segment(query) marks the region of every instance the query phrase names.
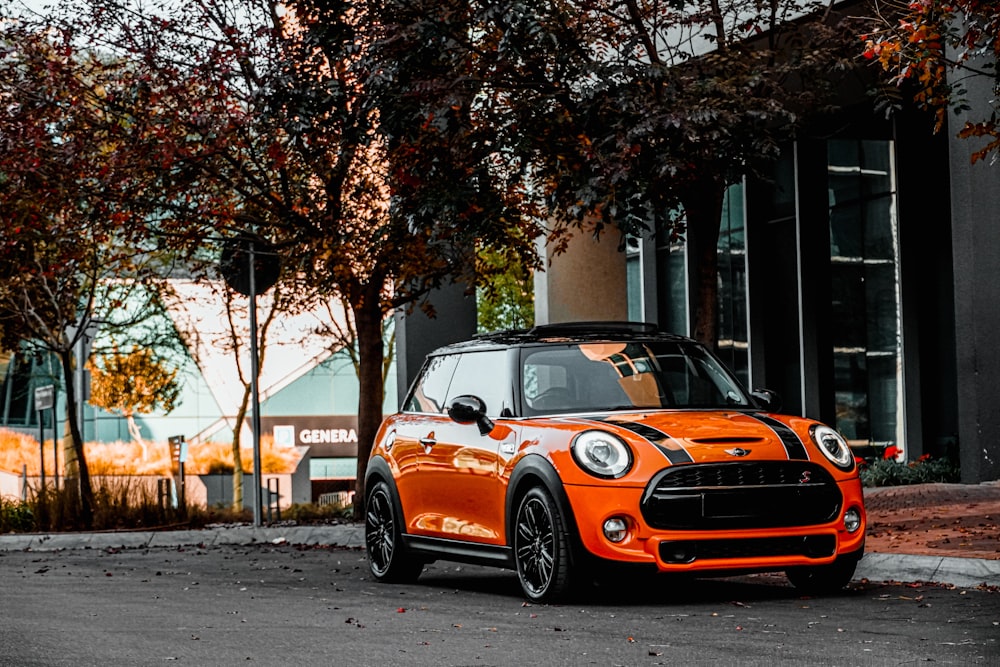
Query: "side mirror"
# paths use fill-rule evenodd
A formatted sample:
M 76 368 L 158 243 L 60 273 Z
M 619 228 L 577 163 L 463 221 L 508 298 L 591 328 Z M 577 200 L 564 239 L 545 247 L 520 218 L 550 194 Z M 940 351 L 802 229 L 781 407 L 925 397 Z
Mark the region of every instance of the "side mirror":
M 781 409 L 781 398 L 776 392 L 766 389 L 755 389 L 750 393 L 758 407 L 769 412 L 779 412 Z
M 476 424 L 481 435 L 487 435 L 494 429 L 494 423 L 486 415 L 486 405 L 479 397 L 472 395 L 463 395 L 455 398 L 447 408 L 447 413 L 450 418 L 457 423 L 464 425 Z

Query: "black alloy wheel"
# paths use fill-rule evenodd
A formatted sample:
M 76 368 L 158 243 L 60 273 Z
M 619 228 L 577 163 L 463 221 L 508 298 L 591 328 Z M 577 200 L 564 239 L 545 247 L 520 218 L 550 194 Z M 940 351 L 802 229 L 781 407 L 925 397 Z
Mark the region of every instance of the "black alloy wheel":
M 554 502 L 544 489 L 536 487 L 529 490 L 522 499 L 518 507 L 514 529 L 514 552 L 518 575 L 524 594 L 531 600 L 537 602 L 549 602 L 565 597 L 570 588 L 571 568 L 568 546 L 569 542 L 562 519 Z
M 408 555 L 403 547 L 399 522 L 395 509 L 392 491 L 386 482 L 379 480 L 369 492 L 366 504 L 365 539 L 371 573 L 377 581 L 400 583 L 415 581 L 423 569 L 423 562 Z

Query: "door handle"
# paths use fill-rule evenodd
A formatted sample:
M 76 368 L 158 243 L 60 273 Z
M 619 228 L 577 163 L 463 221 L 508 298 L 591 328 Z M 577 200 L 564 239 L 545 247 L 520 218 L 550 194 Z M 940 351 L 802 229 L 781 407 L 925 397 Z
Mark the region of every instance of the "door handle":
M 437 442 L 433 434 L 429 434 L 428 436 L 419 440 L 420 444 L 426 448 L 433 447 Z

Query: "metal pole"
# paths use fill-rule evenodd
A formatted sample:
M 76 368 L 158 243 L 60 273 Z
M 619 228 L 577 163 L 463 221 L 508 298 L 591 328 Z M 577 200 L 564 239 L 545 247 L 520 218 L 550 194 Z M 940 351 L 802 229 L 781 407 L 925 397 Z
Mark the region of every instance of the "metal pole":
M 59 454 L 59 445 L 57 429 L 57 416 L 56 401 L 54 397 L 53 406 L 51 410 L 53 426 L 53 442 L 54 464 L 54 486 L 56 491 L 58 491 L 59 485 L 59 470 L 58 466 Z
M 254 497 L 254 525 L 258 527 L 263 526 L 262 509 L 262 496 L 261 487 L 262 483 L 260 447 L 260 413 L 258 386 L 259 363 L 258 356 L 256 302 L 254 240 L 250 239 L 248 243 L 249 249 L 249 288 L 251 343 L 251 370 L 253 465 Z
M 40 410 L 37 411 L 40 430 L 40 437 L 39 441 L 40 445 L 40 458 L 41 470 L 40 475 L 41 487 L 44 491 L 45 485 L 45 473 L 44 450 L 44 411 Z

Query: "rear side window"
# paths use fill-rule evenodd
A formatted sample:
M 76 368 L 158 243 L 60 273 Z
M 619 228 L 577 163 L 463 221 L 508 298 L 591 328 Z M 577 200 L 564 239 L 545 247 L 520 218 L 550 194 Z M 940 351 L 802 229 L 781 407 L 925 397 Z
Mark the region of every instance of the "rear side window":
M 407 412 L 430 413 L 441 413 L 445 411 L 449 387 L 460 355 L 433 356 L 425 365 L 411 395 L 403 410 Z
M 480 352 L 471 352 L 462 354 L 447 394 L 447 403 L 462 395 L 475 395 L 485 402 L 487 415 L 494 417 L 511 416 L 511 393 L 506 350 L 493 350 Z

